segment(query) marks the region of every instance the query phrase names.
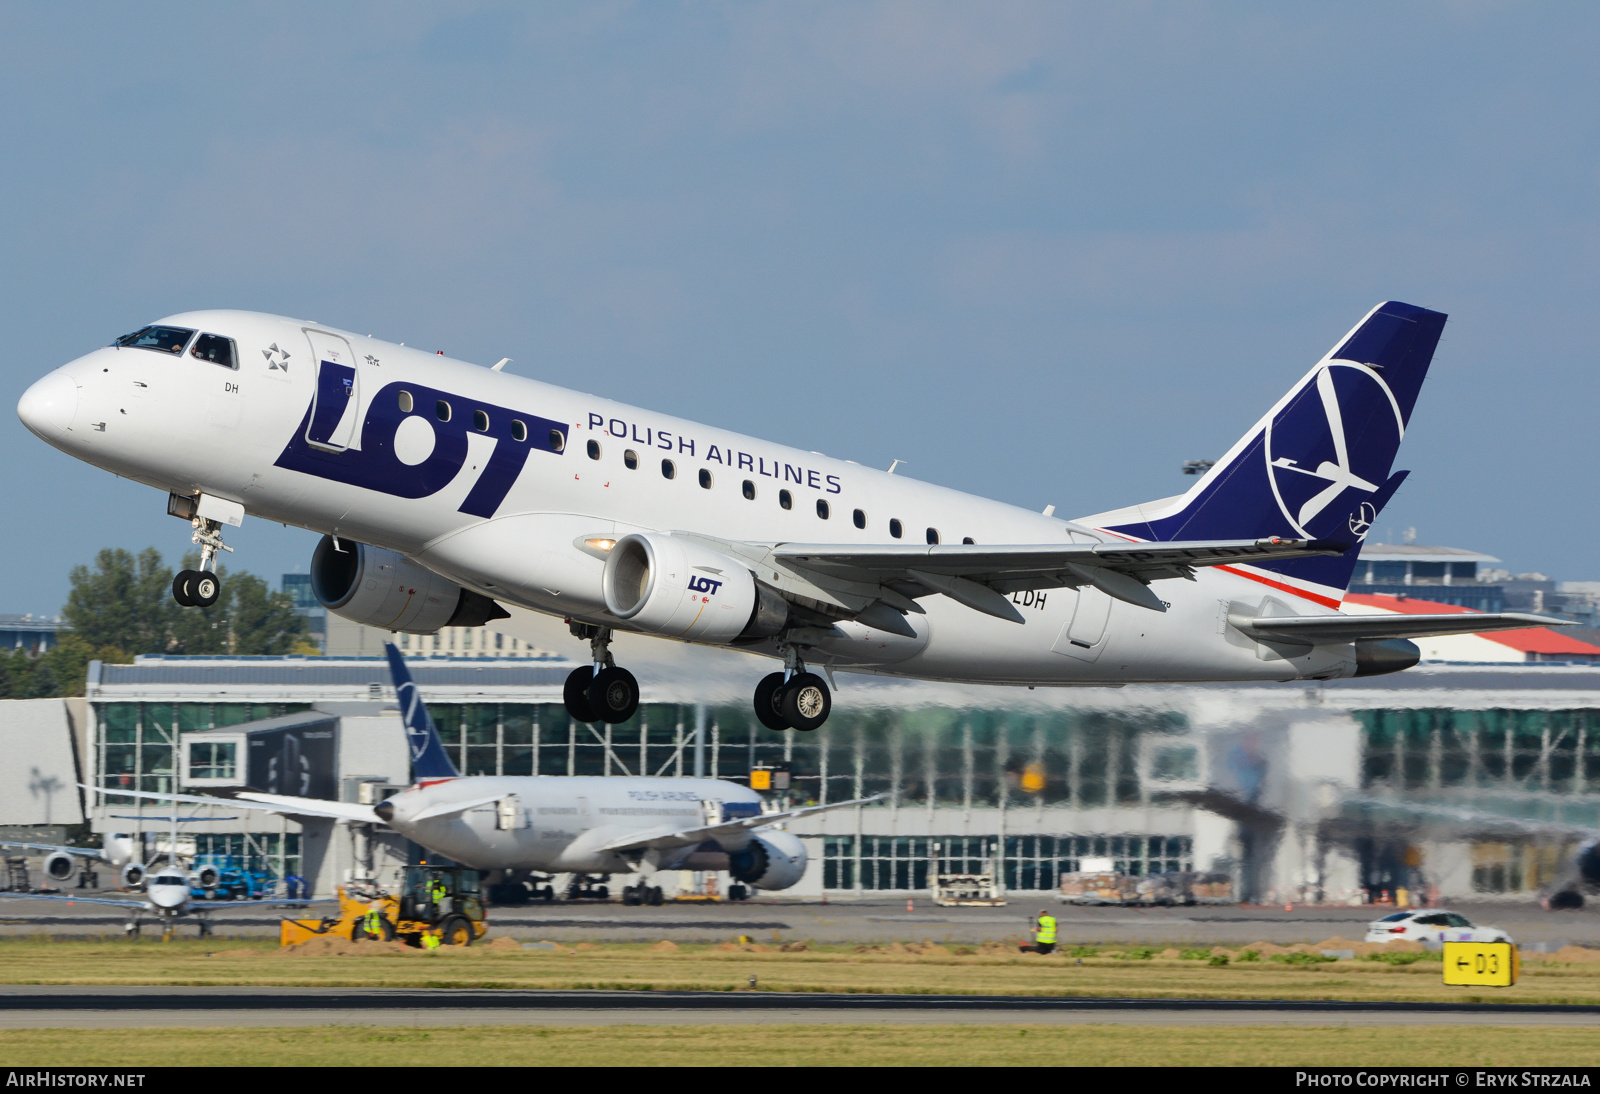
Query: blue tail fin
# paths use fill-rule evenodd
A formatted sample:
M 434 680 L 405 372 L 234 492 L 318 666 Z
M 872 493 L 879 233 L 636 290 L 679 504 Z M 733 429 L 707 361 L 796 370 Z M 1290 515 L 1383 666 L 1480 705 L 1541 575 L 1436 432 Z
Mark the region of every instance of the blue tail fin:
M 448 756 L 400 652 L 393 643 L 386 643 L 385 647 L 406 733 L 411 761 L 411 781 L 459 777 L 459 772 Z
M 1374 309 L 1183 497 L 1106 515 L 1101 527 L 1145 541 L 1287 538 L 1321 539 L 1351 545 L 1343 555 L 1264 564 L 1252 568 L 1271 571 L 1338 601 L 1350 582 L 1362 538 L 1407 474 L 1391 468 L 1447 317 L 1443 314 L 1391 300 Z

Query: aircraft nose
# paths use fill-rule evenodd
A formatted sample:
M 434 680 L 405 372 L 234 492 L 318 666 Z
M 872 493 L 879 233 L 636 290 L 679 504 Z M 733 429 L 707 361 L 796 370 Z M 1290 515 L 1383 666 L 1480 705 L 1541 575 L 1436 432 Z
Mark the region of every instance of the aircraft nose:
M 57 370 L 42 378 L 25 391 L 17 406 L 18 416 L 25 426 L 46 441 L 53 441 L 61 437 L 71 426 L 77 407 L 79 395 L 78 384 L 69 376 Z

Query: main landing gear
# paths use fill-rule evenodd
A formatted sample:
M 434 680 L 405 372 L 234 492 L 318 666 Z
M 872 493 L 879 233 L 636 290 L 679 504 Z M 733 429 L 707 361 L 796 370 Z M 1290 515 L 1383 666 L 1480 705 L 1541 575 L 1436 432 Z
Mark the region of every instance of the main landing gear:
M 233 552 L 223 541 L 221 535 L 222 524 L 218 521 L 200 516 L 196 513 L 197 498 L 186 495 L 173 494 L 169 496 L 168 514 L 189 519 L 193 529 L 191 541 L 201 547 L 200 570 L 182 570 L 175 576 L 172 587 L 173 598 L 182 607 L 211 607 L 220 596 L 221 582 L 215 571 L 215 561 L 219 551 Z
M 767 675 L 758 684 L 753 698 L 756 717 L 769 729 L 809 731 L 815 730 L 825 722 L 831 711 L 831 693 L 825 680 L 819 675 L 806 671 L 794 647 L 786 645 L 783 649 L 785 660 L 785 670 Z
M 608 628 L 578 623 L 568 623 L 574 637 L 590 640 L 593 664 L 575 669 L 567 678 L 564 688 L 564 703 L 570 715 L 577 721 L 586 723 L 603 722 L 618 725 L 633 716 L 639 704 L 640 694 L 637 682 L 631 673 L 615 665 L 609 647 L 613 632 Z

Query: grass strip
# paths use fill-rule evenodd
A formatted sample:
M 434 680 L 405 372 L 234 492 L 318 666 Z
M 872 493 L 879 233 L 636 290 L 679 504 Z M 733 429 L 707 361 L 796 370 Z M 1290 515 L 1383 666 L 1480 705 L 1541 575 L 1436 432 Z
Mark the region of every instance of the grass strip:
M 0 1031 L 0 1067 L 95 1066 L 124 1068 L 157 1067 L 177 1061 L 226 1061 L 230 1067 L 283 1066 L 703 1066 L 718 1059 L 758 1059 L 763 1067 L 836 1065 L 847 1058 L 852 1066 L 1445 1066 L 1600 1066 L 1600 1044 L 1588 1027 L 1282 1027 L 958 1025 L 929 1026 L 708 1025 L 704 1026 L 504 1027 L 374 1027 L 117 1029 Z

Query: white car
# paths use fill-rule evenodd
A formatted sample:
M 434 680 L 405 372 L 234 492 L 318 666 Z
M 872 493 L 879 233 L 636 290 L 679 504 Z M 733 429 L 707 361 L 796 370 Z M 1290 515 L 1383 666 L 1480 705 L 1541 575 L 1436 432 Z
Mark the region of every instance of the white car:
M 1364 941 L 1382 943 L 1403 940 L 1422 942 L 1512 942 L 1511 937 L 1501 928 L 1476 925 L 1460 914 L 1440 909 L 1419 909 L 1410 911 L 1400 911 L 1370 923 Z

